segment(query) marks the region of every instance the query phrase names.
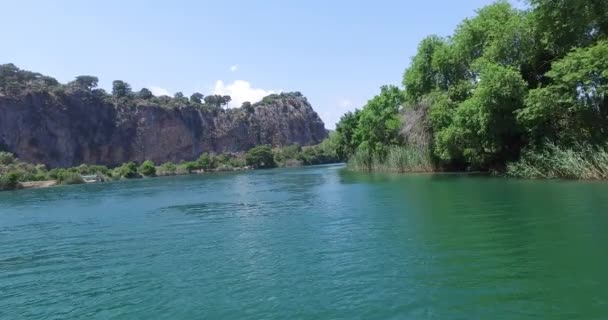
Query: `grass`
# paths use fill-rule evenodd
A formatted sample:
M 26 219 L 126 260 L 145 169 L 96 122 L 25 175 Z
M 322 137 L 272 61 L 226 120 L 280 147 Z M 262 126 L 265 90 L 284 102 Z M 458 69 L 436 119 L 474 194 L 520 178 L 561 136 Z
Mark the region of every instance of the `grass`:
M 582 179 L 589 180 L 608 179 L 608 145 L 600 146 L 582 145 L 578 145 L 572 148 L 565 148 L 549 143 L 544 146 L 540 151 L 530 150 L 523 153 L 519 161 L 507 165 L 507 175 L 512 177 L 538 179 Z
M 348 163 L 348 167 L 353 170 L 360 171 L 395 172 L 403 173 L 406 172 L 430 172 L 434 170 L 429 150 L 421 148 L 415 148 L 403 146 L 389 146 L 385 157 L 381 157 L 377 155 L 369 155 L 366 151 L 359 150 L 352 156 Z

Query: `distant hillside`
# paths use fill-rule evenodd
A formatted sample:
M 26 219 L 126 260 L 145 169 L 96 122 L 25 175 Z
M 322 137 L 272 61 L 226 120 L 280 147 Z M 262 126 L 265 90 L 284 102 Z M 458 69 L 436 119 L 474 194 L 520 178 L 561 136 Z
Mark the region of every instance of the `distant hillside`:
M 324 124 L 305 97 L 299 92 L 269 95 L 257 104 L 245 103 L 241 108 L 229 109 L 224 108 L 230 100 L 229 96 L 205 96 L 195 93 L 189 99 L 178 93 L 173 97 L 164 96 L 155 97 L 145 88 L 138 92 L 133 92 L 128 84 L 122 81 L 114 81 L 112 95 L 97 87 L 97 77 L 81 76 L 67 84 L 59 84 L 55 79 L 37 73 L 21 70 L 10 64 L 0 65 L 0 150 L 9 151 L 24 161 L 45 164 L 51 167 L 75 166 L 82 163 L 110 165 L 116 165 L 129 161 L 151 160 L 157 163 L 196 159 L 202 152 L 241 152 L 261 144 L 280 146 L 298 144 L 303 146 L 318 144 L 328 136 Z

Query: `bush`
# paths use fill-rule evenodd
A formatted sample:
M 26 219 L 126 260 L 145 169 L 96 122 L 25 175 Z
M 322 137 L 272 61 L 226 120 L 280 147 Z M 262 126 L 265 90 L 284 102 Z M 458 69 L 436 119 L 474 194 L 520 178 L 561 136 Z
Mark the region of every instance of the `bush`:
M 139 176 L 137 172 L 137 166 L 135 162 L 128 162 L 114 169 L 113 176 L 117 177 L 118 178 L 126 178 L 124 179 L 138 178 Z
M 177 166 L 174 163 L 170 162 L 165 162 L 167 163 L 163 163 L 158 170 L 157 174 L 160 175 L 175 175 L 177 170 Z
M 17 189 L 18 185 L 18 181 L 19 177 L 17 173 L 13 172 L 8 173 L 4 174 L 0 177 L 0 191 L 7 190 L 12 190 Z
M 156 175 L 156 168 L 154 164 L 151 160 L 147 160 L 143 162 L 139 168 L 139 172 L 142 176 L 151 177 Z
M 69 185 L 74 184 L 81 184 L 85 183 L 80 174 L 73 172 L 66 171 L 60 178 L 59 180 L 61 184 Z
M 10 165 L 14 163 L 15 162 L 15 158 L 13 154 L 8 152 L 0 152 L 0 165 Z
M 255 168 L 272 168 L 277 166 L 274 160 L 274 156 L 271 147 L 268 145 L 261 145 L 253 148 L 249 150 L 246 154 L 245 159 L 247 164 Z
M 189 174 L 196 170 L 199 170 L 200 168 L 197 162 L 192 161 L 192 162 L 181 162 L 178 169 L 183 171 Z
M 208 170 L 215 169 L 217 166 L 216 160 L 215 156 L 211 155 L 208 153 L 203 153 L 198 159 L 197 161 L 197 165 L 198 169 L 203 169 L 207 171 Z

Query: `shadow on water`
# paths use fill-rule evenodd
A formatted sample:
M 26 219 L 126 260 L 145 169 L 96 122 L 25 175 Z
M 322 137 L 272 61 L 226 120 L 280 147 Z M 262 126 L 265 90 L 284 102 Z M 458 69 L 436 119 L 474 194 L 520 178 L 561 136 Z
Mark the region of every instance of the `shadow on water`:
M 510 314 L 517 318 L 575 315 L 584 307 L 592 318 L 601 318 L 608 309 L 608 296 L 603 289 L 608 283 L 608 259 L 604 247 L 596 244 L 608 242 L 608 219 L 607 184 L 570 181 L 538 181 L 514 180 L 485 176 L 457 174 L 374 174 L 340 171 L 340 179 L 345 184 L 361 184 L 370 194 L 366 201 L 384 201 L 393 227 L 386 242 L 403 245 L 403 251 L 411 251 L 407 241 L 416 241 L 427 257 L 425 269 L 415 276 L 428 285 L 427 291 L 420 289 L 419 294 L 431 304 L 442 304 L 452 311 L 472 309 L 478 313 L 469 313 L 470 317 L 490 318 L 497 314 Z M 440 296 L 447 301 L 437 301 L 434 292 L 448 293 Z M 466 304 L 476 300 L 476 309 Z M 394 229 L 400 229 L 401 233 L 393 233 Z M 596 292 L 595 296 L 589 296 L 589 292 Z

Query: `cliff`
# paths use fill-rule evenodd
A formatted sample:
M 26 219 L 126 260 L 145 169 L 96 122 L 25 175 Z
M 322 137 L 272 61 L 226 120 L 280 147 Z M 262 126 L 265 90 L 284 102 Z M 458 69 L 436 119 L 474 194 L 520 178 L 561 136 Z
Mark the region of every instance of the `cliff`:
M 91 164 L 116 165 L 129 161 L 141 162 L 148 159 L 158 163 L 169 161 L 193 160 L 204 152 L 237 152 L 246 151 L 256 145 L 265 144 L 280 146 L 297 143 L 304 146 L 320 143 L 327 135 L 323 122 L 305 98 L 299 92 L 269 96 L 259 103 L 234 109 L 225 109 L 219 106 L 200 105 L 196 107 L 188 103 L 166 107 L 144 100 L 121 104 L 93 91 L 76 90 L 72 92 L 33 91 L 15 95 L 0 95 L 0 148 L 13 153 L 23 161 L 35 163 L 43 163 L 50 167 L 67 167 L 84 163 Z

